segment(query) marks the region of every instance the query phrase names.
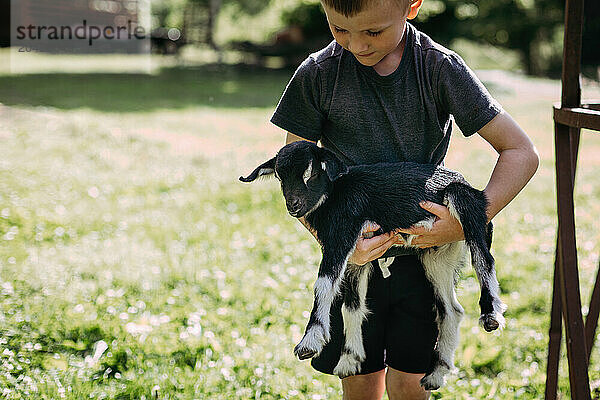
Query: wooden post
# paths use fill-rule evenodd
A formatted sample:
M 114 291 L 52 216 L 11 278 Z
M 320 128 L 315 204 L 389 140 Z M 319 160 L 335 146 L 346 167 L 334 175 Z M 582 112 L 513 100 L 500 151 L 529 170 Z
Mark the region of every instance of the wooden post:
M 575 231 L 574 202 L 573 198 L 576 163 L 579 144 L 580 129 L 555 122 L 555 143 L 556 165 L 558 228 L 552 307 L 545 399 L 556 399 L 561 337 L 562 333 L 560 315 L 564 318 L 569 374 L 572 400 L 591 400 L 588 371 L 588 359 L 590 346 L 586 346 L 586 333 L 581 312 L 581 303 Z M 581 106 L 581 93 L 579 80 L 581 53 L 581 42 L 583 22 L 583 0 L 566 0 L 562 79 L 561 107 L 575 108 Z M 592 315 L 588 331 L 595 330 L 596 321 Z M 600 306 L 593 301 L 594 307 Z
M 551 316 L 549 332 L 549 338 L 546 381 L 545 396 L 545 400 L 556 400 L 558 387 L 558 372 L 560 356 L 560 348 L 562 336 L 562 311 L 561 288 L 559 277 L 559 271 L 558 267 L 559 257 L 558 251 L 559 241 L 557 234 L 557 246 L 555 256 L 555 261 L 552 300 Z
M 558 380 L 558 369 L 560 357 L 560 346 L 562 338 L 562 300 L 560 275 L 559 266 L 559 247 L 560 243 L 559 232 L 557 229 L 557 237 L 555 257 L 551 317 L 549 333 L 549 339 L 546 383 L 545 396 L 545 400 L 556 400 L 557 396 Z M 579 136 L 576 136 L 571 146 L 572 154 L 572 179 L 574 184 L 576 174 L 579 144 Z
M 589 383 L 587 355 L 581 305 L 575 234 L 575 227 L 572 172 L 573 160 L 572 138 L 579 135 L 579 129 L 556 124 L 555 128 L 556 132 L 555 139 L 557 186 L 557 201 L 559 228 L 558 266 L 559 278 L 561 288 L 562 308 L 565 326 L 565 332 L 571 392 L 572 400 L 591 399 Z

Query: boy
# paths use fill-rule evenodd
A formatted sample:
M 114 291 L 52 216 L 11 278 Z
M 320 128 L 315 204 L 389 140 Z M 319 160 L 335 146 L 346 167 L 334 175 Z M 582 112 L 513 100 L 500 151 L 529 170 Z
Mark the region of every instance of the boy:
M 525 133 L 491 96 L 459 56 L 434 42 L 406 21 L 416 17 L 423 0 L 321 0 L 335 41 L 324 49 L 308 57 L 297 70 L 284 92 L 271 121 L 288 132 L 286 142 L 301 140 L 318 141 L 349 164 L 409 161 L 436 164 L 442 163 L 449 144 L 453 117 L 466 137 L 478 132 L 500 155 L 485 191 L 489 201 L 488 216 L 490 220 L 515 197 L 533 175 L 539 163 L 536 150 Z M 430 395 L 418 383 L 428 369 L 437 337 L 432 290 L 415 255 L 398 256 L 389 268 L 391 276 L 384 278 L 380 270 L 375 268 L 369 284 L 367 303 L 370 313 L 363 325 L 364 343 L 367 357 L 362 365 L 360 374 L 342 379 L 344 399 L 380 399 L 386 389 L 390 399 L 426 399 Z M 436 215 L 437 219 L 431 231 L 416 227 L 405 232 L 420 235 L 413 243 L 422 249 L 464 239 L 461 226 L 443 205 L 426 203 L 421 206 Z M 338 361 L 343 341 L 343 326 L 339 299 L 332 309 L 331 340 L 311 363 L 315 369 L 330 374 Z M 360 265 L 372 262 L 378 266 L 377 259 L 399 239 L 389 233 L 359 241 L 349 262 Z

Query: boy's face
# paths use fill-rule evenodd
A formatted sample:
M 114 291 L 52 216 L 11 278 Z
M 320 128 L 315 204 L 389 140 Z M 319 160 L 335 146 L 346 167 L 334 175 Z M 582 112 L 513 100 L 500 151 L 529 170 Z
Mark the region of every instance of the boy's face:
M 368 66 L 374 66 L 391 53 L 398 49 L 403 37 L 407 18 L 412 11 L 409 7 L 402 8 L 393 0 L 376 0 L 367 8 L 352 16 L 348 17 L 323 4 L 330 28 L 335 39 L 343 48 L 351 52 L 361 64 Z

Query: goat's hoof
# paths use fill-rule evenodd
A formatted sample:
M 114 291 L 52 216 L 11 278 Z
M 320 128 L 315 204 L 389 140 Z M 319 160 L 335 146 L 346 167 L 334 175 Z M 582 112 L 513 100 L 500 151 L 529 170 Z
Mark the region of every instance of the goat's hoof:
M 448 372 L 453 368 L 454 368 L 452 362 L 447 362 L 441 359 L 437 363 L 433 368 L 431 372 L 427 373 L 420 381 L 421 386 L 426 390 L 436 390 L 443 386 L 445 382 L 445 377 Z
M 360 372 L 361 368 L 361 361 L 359 356 L 352 354 L 347 353 L 343 353 L 340 357 L 338 363 L 334 369 L 332 373 L 342 379 L 346 377 L 355 375 Z
M 491 313 L 489 314 L 485 314 L 480 317 L 480 318 L 482 325 L 487 332 L 491 332 L 499 328 L 500 326 L 500 322 L 496 319 L 496 315 L 495 313 Z
M 314 357 L 317 353 L 316 351 L 309 349 L 298 344 L 294 349 L 294 353 L 299 360 L 303 360 L 308 359 Z
M 436 390 L 440 388 L 443 384 L 443 376 L 441 379 L 434 374 L 428 374 L 423 377 L 420 381 L 421 386 L 426 390 L 430 391 L 431 390 Z
M 308 328 L 304 336 L 294 349 L 295 355 L 301 360 L 311 358 L 319 354 L 330 337 L 325 335 L 325 331 L 320 325 L 313 325 Z

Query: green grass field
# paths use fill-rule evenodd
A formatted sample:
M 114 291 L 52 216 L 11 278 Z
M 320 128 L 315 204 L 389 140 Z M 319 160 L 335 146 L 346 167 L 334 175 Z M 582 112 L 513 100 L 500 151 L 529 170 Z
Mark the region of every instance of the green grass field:
M 77 73 L 0 75 L 0 350 L 0 399 L 340 399 L 339 379 L 314 372 L 307 362 L 298 362 L 291 351 L 302 334 L 312 302 L 312 288 L 321 254 L 312 237 L 287 214 L 276 182 L 267 180 L 249 186 L 237 182 L 238 176 L 248 172 L 282 146 L 283 134 L 267 122 L 291 72 L 204 66 L 191 68 L 169 67 L 150 75 Z M 456 399 L 538 399 L 543 397 L 556 224 L 551 104 L 559 99 L 559 82 L 484 71 L 479 75 L 498 99 L 532 137 L 542 155 L 540 170 L 525 191 L 495 219 L 496 231 L 494 250 L 503 299 L 508 305 L 506 330 L 489 335 L 478 328 L 478 286 L 471 268 L 465 270 L 457 292 L 467 314 L 461 326 L 462 342 L 457 354 L 457 371 L 433 398 Z M 599 138 L 590 134 L 583 137 L 577 183 L 578 244 L 584 305 L 588 300 L 600 251 L 600 216 Z M 476 187 L 484 187 L 495 161 L 495 154 L 480 138 L 465 139 L 455 134 L 446 165 L 463 172 Z M 596 387 L 600 386 L 599 348 L 593 353 L 590 376 Z M 569 398 L 566 359 L 563 352 L 560 386 L 562 399 Z M 586 97 L 600 97 L 599 87 L 585 87 Z

